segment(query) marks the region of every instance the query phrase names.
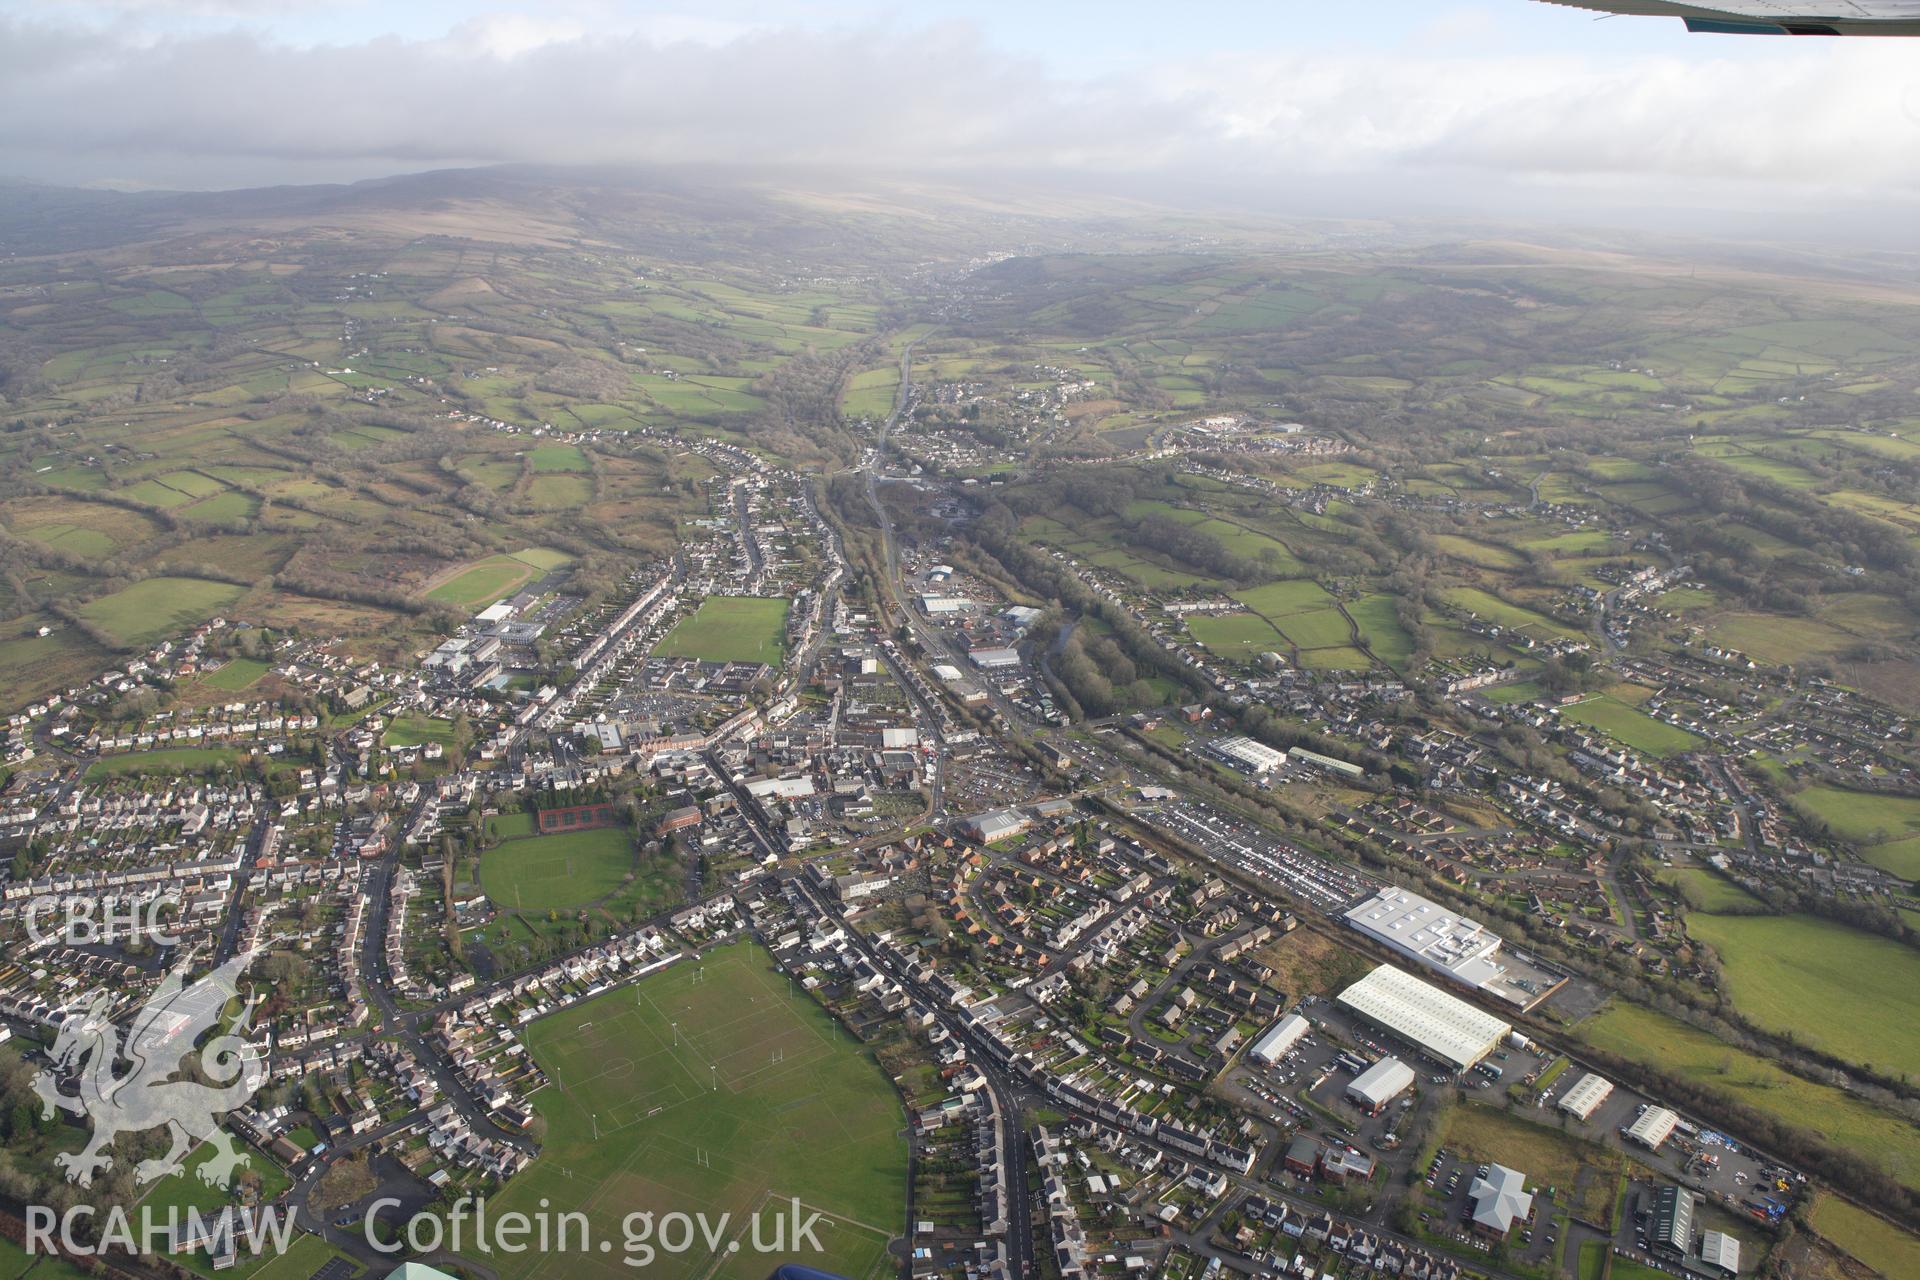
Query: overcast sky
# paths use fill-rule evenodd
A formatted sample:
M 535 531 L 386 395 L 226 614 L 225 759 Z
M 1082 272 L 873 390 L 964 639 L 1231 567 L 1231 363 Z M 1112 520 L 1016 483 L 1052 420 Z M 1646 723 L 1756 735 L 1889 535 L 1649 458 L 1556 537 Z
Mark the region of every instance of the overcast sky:
M 601 0 L 499 6 L 420 0 L 0 0 L 0 174 L 64 183 L 202 187 L 350 180 L 429 168 L 511 161 L 813 163 L 964 175 L 1032 169 L 1148 187 L 1223 183 L 1279 193 L 1369 193 L 1461 208 L 1673 206 L 1861 210 L 1920 221 L 1920 41 L 1689 36 L 1675 19 L 1607 18 L 1524 0 L 1251 0 L 1241 3 L 1050 0 L 924 0 L 900 5 L 854 0 L 704 0 L 679 7 Z

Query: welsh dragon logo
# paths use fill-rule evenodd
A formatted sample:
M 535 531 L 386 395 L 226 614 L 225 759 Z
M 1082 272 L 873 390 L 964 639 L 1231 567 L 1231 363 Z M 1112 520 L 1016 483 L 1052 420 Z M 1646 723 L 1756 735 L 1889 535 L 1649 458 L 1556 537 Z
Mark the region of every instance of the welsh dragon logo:
M 134 1171 L 138 1184 L 183 1171 L 185 1157 L 205 1140 L 216 1150 L 196 1171 L 203 1182 L 225 1188 L 248 1158 L 218 1124 L 219 1116 L 247 1102 L 267 1080 L 264 1053 L 245 1037 L 257 999 L 245 1001 L 233 1025 L 201 1047 L 193 1078 L 184 1078 L 185 1060 L 201 1036 L 218 1025 L 254 952 L 245 952 L 188 986 L 184 966 L 171 971 L 151 998 L 135 1015 L 123 1038 L 109 1016 L 112 994 L 100 991 L 63 1021 L 49 1055 L 53 1065 L 37 1075 L 32 1083 L 50 1119 L 56 1107 L 88 1118 L 92 1138 L 83 1150 L 54 1157 L 70 1181 L 90 1187 L 95 1174 L 113 1164 L 107 1150 L 118 1135 L 166 1128 L 172 1145 L 164 1156 L 139 1162 Z M 78 1093 L 62 1092 L 61 1081 L 70 1077 L 77 1085 Z M 131 1065 L 123 1074 L 115 1071 L 122 1061 Z

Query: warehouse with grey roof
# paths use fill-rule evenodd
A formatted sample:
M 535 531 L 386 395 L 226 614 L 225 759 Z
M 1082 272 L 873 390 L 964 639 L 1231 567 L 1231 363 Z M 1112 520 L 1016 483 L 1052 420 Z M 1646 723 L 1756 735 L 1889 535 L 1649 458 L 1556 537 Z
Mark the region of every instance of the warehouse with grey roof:
M 1511 1025 L 1392 965 L 1383 964 L 1339 994 L 1337 1003 L 1459 1073 L 1469 1069 L 1490 1055 L 1511 1031 Z

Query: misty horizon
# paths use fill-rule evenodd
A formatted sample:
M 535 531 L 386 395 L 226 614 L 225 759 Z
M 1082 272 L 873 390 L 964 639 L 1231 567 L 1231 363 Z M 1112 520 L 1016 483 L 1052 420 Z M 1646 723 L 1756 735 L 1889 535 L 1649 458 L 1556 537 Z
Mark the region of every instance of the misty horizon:
M 1026 22 L 997 4 L 904 13 L 856 4 L 823 11 L 737 3 L 701 19 L 634 5 L 573 5 L 472 15 L 430 3 L 391 13 L 361 4 L 320 13 L 295 4 L 107 3 L 0 7 L 0 174 L 51 185 L 130 190 L 213 190 L 333 183 L 496 165 L 781 167 L 975 187 L 1001 180 L 1133 196 L 1162 206 L 1318 217 L 1486 217 L 1796 238 L 1832 229 L 1880 245 L 1907 245 L 1920 185 L 1920 76 L 1908 41 L 1774 41 L 1689 35 L 1671 20 L 1611 19 L 1524 0 L 1461 6 L 1374 5 L 1352 26 L 1315 13 L 1288 24 L 1250 6 L 1215 6 L 1179 27 L 1147 7 L 1064 8 Z

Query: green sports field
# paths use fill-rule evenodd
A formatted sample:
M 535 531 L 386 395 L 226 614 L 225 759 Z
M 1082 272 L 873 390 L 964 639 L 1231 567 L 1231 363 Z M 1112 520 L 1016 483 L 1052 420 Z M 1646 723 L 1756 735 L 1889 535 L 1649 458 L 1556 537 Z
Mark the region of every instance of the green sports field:
M 481 885 L 493 902 L 503 908 L 539 911 L 580 907 L 615 892 L 634 865 L 633 835 L 623 826 L 553 835 L 508 839 L 481 855 Z
M 555 1211 L 584 1211 L 595 1240 L 612 1239 L 614 1250 L 486 1258 L 505 1280 L 610 1280 L 635 1273 L 621 1262 L 622 1223 L 632 1214 L 705 1213 L 711 1226 L 729 1214 L 717 1252 L 697 1243 L 692 1252 L 655 1257 L 648 1275 L 757 1280 L 788 1259 L 859 1280 L 891 1273 L 885 1243 L 903 1230 L 907 1157 L 902 1106 L 890 1083 L 861 1046 L 772 968 L 766 952 L 754 944 L 736 944 L 532 1023 L 527 1045 L 551 1083 L 533 1096 L 546 1130 L 541 1157 L 488 1203 L 489 1215 L 535 1210 L 547 1200 Z M 768 1255 L 754 1251 L 747 1221 L 758 1210 L 769 1242 L 775 1209 L 787 1212 L 791 1196 L 824 1215 L 816 1233 L 825 1251 Z
M 476 563 L 428 591 L 427 598 L 463 607 L 480 608 L 510 595 L 535 576 L 536 568 L 511 556 L 496 555 Z
M 655 654 L 719 662 L 735 661 L 759 662 L 778 667 L 782 660 L 789 600 L 782 598 L 708 596 L 691 616 L 682 619 L 654 650 Z
M 238 658 L 229 661 L 217 670 L 203 678 L 203 683 L 211 687 L 225 691 L 236 692 L 247 688 L 259 680 L 270 668 L 268 663 L 254 659 Z

